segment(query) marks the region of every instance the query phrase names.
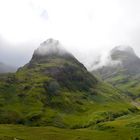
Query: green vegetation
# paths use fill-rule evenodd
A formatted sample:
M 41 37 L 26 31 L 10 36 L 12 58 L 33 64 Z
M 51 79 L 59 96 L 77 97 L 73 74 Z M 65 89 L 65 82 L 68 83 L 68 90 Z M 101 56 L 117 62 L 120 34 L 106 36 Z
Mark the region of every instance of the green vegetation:
M 124 119 L 108 123 L 103 123 L 93 128 L 76 129 L 76 130 L 71 129 L 67 129 L 52 127 L 30 127 L 19 125 L 0 125 L 0 140 L 14 140 L 15 138 L 18 140 L 67 140 L 94 140 L 119 140 L 139 140 L 140 138 L 140 126 L 139 128 L 133 127 L 126 125 L 127 124 Z
M 140 128 L 138 119 L 139 115 L 139 109 L 135 105 L 130 102 L 130 98 L 121 91 L 107 83 L 98 80 L 88 72 L 84 66 L 80 63 L 71 55 L 69 57 L 51 56 L 39 57 L 34 55 L 34 56 L 30 63 L 21 68 L 14 74 L 0 75 L 0 139 L 9 140 L 21 139 L 30 140 L 61 140 L 65 139 L 72 140 L 113 140 L 137 140 L 140 138 L 138 133 Z M 122 77 L 118 77 L 114 80 L 118 80 Z

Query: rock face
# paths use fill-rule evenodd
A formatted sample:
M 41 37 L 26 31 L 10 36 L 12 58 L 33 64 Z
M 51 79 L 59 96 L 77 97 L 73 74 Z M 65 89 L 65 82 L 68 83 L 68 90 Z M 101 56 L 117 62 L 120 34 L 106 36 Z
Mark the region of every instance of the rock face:
M 111 51 L 111 54 L 112 60 L 119 60 L 121 63 L 122 68 L 126 69 L 129 74 L 135 74 L 140 73 L 140 59 L 135 53 L 133 49 L 134 48 L 128 47 L 124 47 L 124 48 L 120 46 L 115 48 Z

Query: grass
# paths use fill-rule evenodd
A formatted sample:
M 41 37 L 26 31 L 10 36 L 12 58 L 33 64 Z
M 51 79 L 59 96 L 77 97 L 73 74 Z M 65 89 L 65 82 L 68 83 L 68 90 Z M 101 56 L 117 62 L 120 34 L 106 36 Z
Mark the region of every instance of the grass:
M 14 123 L 18 124 L 19 123 L 27 125 L 38 126 L 46 126 L 50 125 L 65 128 L 87 128 L 97 123 L 111 120 L 121 116 L 132 113 L 129 108 L 133 109 L 133 105 L 131 105 L 128 101 L 123 98 L 121 93 L 110 85 L 102 82 L 98 82 L 94 88 L 90 91 L 84 92 L 86 91 L 70 91 L 63 89 L 59 95 L 49 97 L 48 94 L 42 86 L 41 83 L 45 80 L 50 79 L 39 74 L 41 73 L 36 73 L 36 74 L 32 72 L 33 76 L 31 80 L 27 80 L 27 78 L 25 72 L 21 73 L 17 73 L 17 76 L 20 81 L 19 85 L 15 83 L 10 85 L 8 88 L 5 84 L 1 84 L 2 88 L 0 89 L 1 97 L 0 115 L 0 119 L 1 123 Z M 23 76 L 25 73 L 26 76 Z
M 101 126 L 95 127 L 97 128 L 79 129 L 74 130 L 72 129 L 65 129 L 48 126 L 49 127 L 31 127 L 19 125 L 0 125 L 0 137 L 1 139 L 5 137 L 6 140 L 14 140 L 14 138 L 26 140 L 135 140 L 139 138 L 140 138 L 140 132 L 139 134 L 140 129 L 135 129 L 128 127 L 124 127 L 119 124 L 121 126 L 118 126 L 114 124 L 113 127 Z M 110 123 L 109 125 L 111 125 Z

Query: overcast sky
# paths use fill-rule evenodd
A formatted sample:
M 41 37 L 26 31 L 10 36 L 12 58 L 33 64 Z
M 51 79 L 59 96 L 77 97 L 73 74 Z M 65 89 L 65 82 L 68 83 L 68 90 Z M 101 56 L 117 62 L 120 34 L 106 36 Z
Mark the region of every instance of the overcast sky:
M 120 45 L 129 45 L 133 47 L 138 55 L 140 56 L 140 0 L 0 0 L 0 61 L 13 65 L 22 65 L 29 61 L 35 48 L 43 41 L 51 37 L 52 38 L 60 40 L 66 47 L 69 50 L 78 58 L 83 62 L 94 60 L 97 55 L 101 52 L 105 52 L 115 46 Z

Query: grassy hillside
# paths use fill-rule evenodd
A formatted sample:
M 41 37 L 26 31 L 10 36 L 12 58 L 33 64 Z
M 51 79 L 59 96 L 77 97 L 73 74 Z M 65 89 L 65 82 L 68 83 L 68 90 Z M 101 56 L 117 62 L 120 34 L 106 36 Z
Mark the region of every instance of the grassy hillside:
M 118 140 L 125 139 L 139 138 L 138 134 L 139 126 L 138 126 L 136 131 L 131 126 L 131 124 L 122 124 L 118 127 L 121 119 L 126 121 L 134 117 L 139 117 L 139 110 L 126 94 L 109 84 L 105 82 L 98 80 L 90 73 L 87 70 L 74 56 L 66 52 L 63 55 L 52 50 L 52 54 L 39 55 L 36 50 L 30 62 L 13 74 L 0 75 L 0 135 L 1 139 L 13 139 L 17 138 L 26 139 L 41 139 L 39 140 L 47 139 L 52 140 L 54 139 L 58 140 L 69 139 L 74 140 L 78 139 L 85 140 L 85 139 L 90 140 L 94 139 L 101 140 L 103 139 L 110 140 L 114 139 Z M 125 135 L 130 132 L 132 132 L 128 135 Z M 137 121 L 136 124 L 140 124 Z M 51 39 L 50 43 L 52 43 Z
M 128 102 L 124 95 L 123 97 L 121 92 L 114 88 L 110 85 L 106 83 L 100 82 L 96 83 L 96 86 L 90 91 L 73 91 L 63 90 L 60 95 L 51 96 L 47 98 L 47 94 L 41 85 L 39 89 L 38 87 L 42 82 L 42 80 L 47 79 L 43 76 L 41 82 L 38 80 L 31 84 L 33 87 L 33 84 L 38 84 L 34 87 L 28 91 L 24 84 L 22 83 L 23 88 L 21 91 L 21 84 L 14 83 L 7 86 L 7 82 L 12 82 L 13 75 L 9 75 L 8 77 L 4 76 L 1 82 L 1 86 L 0 90 L 1 94 L 1 101 L 0 112 L 1 110 L 0 118 L 0 122 L 3 123 L 23 124 L 35 126 L 55 126 L 65 128 L 79 129 L 80 128 L 87 128 L 103 122 L 111 121 L 123 116 L 130 114 L 135 114 L 139 110 Z
M 116 89 L 123 91 L 121 92 L 126 94 L 125 95 L 129 97 L 134 103 L 135 101 L 135 106 L 136 104 L 139 108 L 140 104 L 139 106 L 140 96 L 140 74 L 132 74 L 134 75 L 127 74 L 127 72 L 123 70 L 121 72 L 121 70 L 117 72 L 115 72 L 117 73 L 103 78 L 104 80 L 105 81 L 113 85 L 113 87 L 118 88 Z M 102 77 L 99 73 L 97 74 L 101 76 L 99 77 Z
M 52 127 L 51 126 L 45 127 L 29 127 L 21 125 L 0 125 L 0 139 L 3 140 L 14 140 L 15 138 L 19 140 L 67 140 L 94 140 L 120 140 L 139 140 L 140 138 L 140 128 L 139 124 L 140 122 L 134 123 L 134 119 L 138 119 L 131 116 L 127 116 L 126 118 L 121 118 L 115 121 L 107 122 L 108 123 L 103 123 L 97 126 L 88 128 L 80 129 L 72 130 L 74 129 L 67 129 Z M 140 117 L 138 116 L 137 116 L 138 118 Z M 132 123 L 130 122 L 133 121 Z
M 78 77 L 74 76 L 75 80 L 70 81 L 68 78 L 68 73 L 62 77 L 64 80 L 66 85 L 61 84 L 61 82 L 56 81 L 55 75 L 43 74 L 43 68 L 45 72 L 50 65 L 48 62 L 48 64 L 33 68 L 28 68 L 27 65 L 21 69 L 15 74 L 3 75 L 0 80 L 0 91 L 1 95 L 0 100 L 1 100 L 0 111 L 0 122 L 3 123 L 22 124 L 36 126 L 55 126 L 65 128 L 71 128 L 75 129 L 80 128 L 87 128 L 98 123 L 113 120 L 121 116 L 127 115 L 139 111 L 130 103 L 129 103 L 125 96 L 123 96 L 121 92 L 110 85 L 106 83 L 100 82 L 98 81 L 87 72 L 84 68 L 82 72 L 80 68 L 76 71 L 80 76 Z M 90 77 L 87 81 L 91 80 L 92 85 L 88 84 L 84 87 L 84 86 L 78 83 L 77 78 L 84 77 L 83 82 L 86 82 L 87 78 Z M 55 70 L 57 65 L 55 61 Z M 72 87 L 70 91 L 69 86 Z M 64 68 L 69 66 L 66 65 Z M 86 89 L 88 85 L 88 90 Z M 66 80 L 68 80 L 68 84 Z

